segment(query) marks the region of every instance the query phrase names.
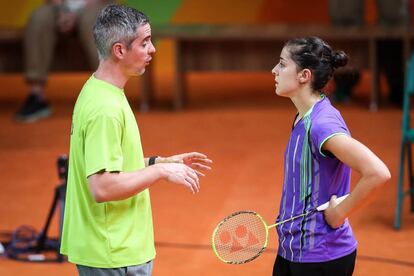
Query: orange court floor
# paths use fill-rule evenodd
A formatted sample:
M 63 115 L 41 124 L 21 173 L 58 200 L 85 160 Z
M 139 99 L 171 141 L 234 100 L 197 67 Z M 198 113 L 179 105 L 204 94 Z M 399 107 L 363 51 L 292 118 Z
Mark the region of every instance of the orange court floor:
M 283 165 L 283 155 L 295 110 L 290 101 L 276 96 L 274 92 L 274 82 L 271 74 L 189 74 L 187 78 L 189 95 L 187 108 L 176 113 L 170 108 L 171 90 L 168 78 L 157 81 L 155 107 L 148 113 L 140 114 L 137 108 L 139 80 L 131 80 L 126 89 L 126 94 L 131 100 L 139 126 L 145 155 L 169 155 L 190 151 L 205 152 L 214 162 L 213 169 L 202 180 L 200 194 L 193 195 L 183 188 L 167 182 L 159 182 L 150 188 L 152 203 L 157 255 L 153 275 L 271 275 L 276 249 L 278 245 L 275 231 L 271 229 L 269 248 L 257 259 L 245 265 L 227 265 L 218 260 L 210 247 L 211 235 L 216 224 L 227 215 L 238 210 L 256 210 L 270 225 L 274 220 L 278 211 L 281 192 Z M 0 194 L 0 233 L 11 232 L 21 225 L 30 225 L 40 230 L 45 222 L 58 180 L 55 160 L 60 154 L 68 152 L 72 108 L 77 94 L 88 74 L 56 74 L 51 75 L 47 91 L 54 110 L 53 116 L 37 123 L 27 124 L 16 123 L 12 117 L 24 97 L 24 82 L 20 75 L 0 75 L 0 173 L 1 177 Z M 359 244 L 355 275 L 372 275 L 381 276 L 414 275 L 414 217 L 409 211 L 409 199 L 405 198 L 401 230 L 395 231 L 392 226 L 394 217 L 400 141 L 401 109 L 382 104 L 378 112 L 369 112 L 367 97 L 357 93 L 355 101 L 337 106 L 345 119 L 354 137 L 370 147 L 389 167 L 392 174 L 392 180 L 381 188 L 376 197 L 371 203 L 351 216 L 350 221 Z M 76 267 L 69 263 L 27 263 L 10 260 L 2 256 L 0 260 L 0 275 L 60 275 L 76 275 Z M 51 236 L 56 235 L 58 226 L 55 218 L 51 228 Z M 359 177 L 355 171 L 352 180 L 353 186 Z

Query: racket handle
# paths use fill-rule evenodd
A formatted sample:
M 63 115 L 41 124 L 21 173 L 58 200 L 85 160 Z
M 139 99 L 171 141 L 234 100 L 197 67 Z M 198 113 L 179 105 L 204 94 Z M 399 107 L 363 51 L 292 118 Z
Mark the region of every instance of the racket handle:
M 316 208 L 317 211 L 322 211 L 328 208 L 329 204 L 329 201 L 321 205 Z M 348 195 L 349 194 L 342 196 L 338 198 L 336 198 L 336 203 L 338 204 L 344 200 Z

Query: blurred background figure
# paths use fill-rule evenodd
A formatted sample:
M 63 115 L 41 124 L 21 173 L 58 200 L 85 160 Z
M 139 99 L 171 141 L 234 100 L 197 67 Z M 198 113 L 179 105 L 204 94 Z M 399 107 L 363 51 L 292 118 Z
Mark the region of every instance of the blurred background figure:
M 65 34 L 74 33 L 78 36 L 81 46 L 87 55 L 89 64 L 91 69 L 95 69 L 98 63 L 98 59 L 93 39 L 92 30 L 95 21 L 101 9 L 106 5 L 114 1 L 106 0 L 48 0 L 32 13 L 29 20 L 26 25 L 24 39 L 25 71 L 25 77 L 28 84 L 28 95 L 20 109 L 16 113 L 15 117 L 17 121 L 28 122 L 32 122 L 51 115 L 51 110 L 45 94 L 45 86 L 49 70 L 54 54 L 54 50 L 57 40 Z M 73 51 L 78 51 L 78 49 L 73 49 Z
M 353 26 L 358 27 L 363 25 L 364 15 L 364 8 L 363 10 L 364 1 L 356 0 L 343 1 L 337 0 L 329 0 L 329 11 L 331 19 L 332 24 L 336 26 L 342 26 L 344 27 L 349 26 Z M 349 101 L 351 96 L 353 87 L 357 84 L 360 78 L 360 72 L 352 67 L 348 66 L 348 67 L 339 69 L 334 76 L 335 88 L 334 95 L 334 99 L 338 102 L 345 102 Z
M 390 103 L 402 107 L 402 100 L 404 77 L 404 72 L 403 68 L 404 64 L 403 56 L 402 41 L 397 39 L 389 39 L 379 40 L 377 46 L 378 64 L 379 68 L 385 73 L 388 85 L 388 98 Z M 353 26 L 358 27 L 364 25 L 364 1 L 356 0 L 340 1 L 342 0 L 329 0 L 329 10 L 332 24 L 339 26 Z M 376 0 L 377 14 L 377 24 L 385 28 L 390 27 L 403 26 L 409 23 L 409 0 Z M 334 99 L 338 102 L 346 102 L 350 101 L 352 94 L 352 90 L 358 82 L 360 78 L 360 72 L 355 69 L 345 69 L 336 73 L 334 77 L 335 86 Z

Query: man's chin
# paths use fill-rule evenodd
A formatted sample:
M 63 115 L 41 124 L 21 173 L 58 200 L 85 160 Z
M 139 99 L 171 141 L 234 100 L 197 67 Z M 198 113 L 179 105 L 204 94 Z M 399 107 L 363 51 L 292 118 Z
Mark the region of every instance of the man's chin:
M 144 74 L 146 70 L 146 66 L 144 66 L 139 72 L 140 75 Z
M 144 74 L 146 70 L 145 69 L 144 67 L 143 69 L 142 69 L 138 71 L 135 71 L 137 72 L 133 75 L 137 76 L 140 76 Z

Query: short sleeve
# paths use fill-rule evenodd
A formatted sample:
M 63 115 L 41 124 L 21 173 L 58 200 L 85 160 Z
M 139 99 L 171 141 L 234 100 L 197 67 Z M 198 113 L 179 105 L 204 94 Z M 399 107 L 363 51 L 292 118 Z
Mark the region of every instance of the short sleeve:
M 326 117 L 313 123 L 311 127 L 311 139 L 315 146 L 319 149 L 319 153 L 326 158 L 326 154 L 322 150 L 323 145 L 327 140 L 336 135 L 350 135 L 349 131 L 345 123 L 341 117 L 336 116 L 332 114 L 332 115 Z
M 106 115 L 99 115 L 88 122 L 84 132 L 85 138 L 85 165 L 87 177 L 102 170 L 109 171 L 121 171 L 123 167 L 123 156 L 121 144 L 122 138 L 122 127 L 119 121 L 113 117 Z

